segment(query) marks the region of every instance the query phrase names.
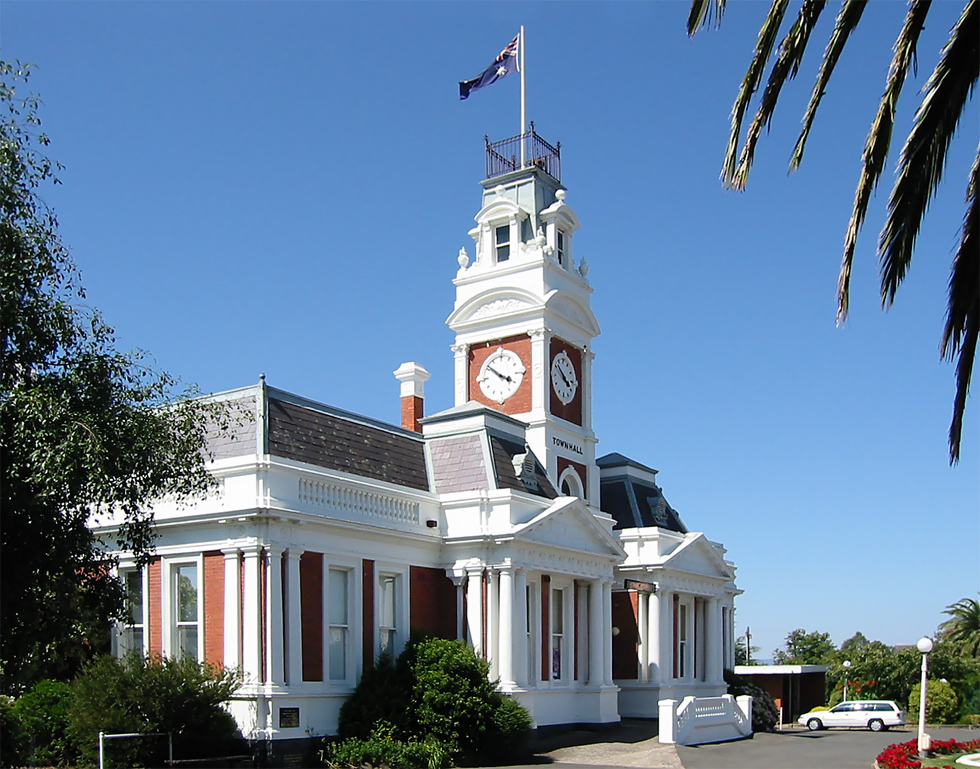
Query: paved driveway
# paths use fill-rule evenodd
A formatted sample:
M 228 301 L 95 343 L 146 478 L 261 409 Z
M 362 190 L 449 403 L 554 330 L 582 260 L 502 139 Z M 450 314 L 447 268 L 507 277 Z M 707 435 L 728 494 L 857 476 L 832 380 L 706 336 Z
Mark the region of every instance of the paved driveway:
M 909 727 L 877 733 L 864 730 L 835 729 L 812 732 L 802 729 L 787 730 L 779 733 L 762 733 L 754 735 L 752 739 L 735 742 L 690 747 L 681 745 L 677 750 L 684 769 L 871 769 L 876 756 L 888 745 L 916 739 L 916 729 Z M 980 737 L 978 730 L 933 727 L 927 730 L 934 739 L 955 739 L 963 741 Z
M 871 769 L 876 756 L 888 745 L 915 739 L 917 730 L 911 727 L 879 733 L 862 730 L 835 729 L 812 732 L 805 729 L 788 729 L 779 733 L 759 733 L 750 739 L 696 747 L 660 745 L 657 739 L 655 722 L 626 720 L 615 729 L 606 733 L 576 732 L 542 742 L 535 769 L 550 764 L 550 769 L 612 769 L 620 767 L 641 767 L 645 769 Z M 928 730 L 934 739 L 955 739 L 963 741 L 980 738 L 980 730 L 974 729 L 933 727 Z

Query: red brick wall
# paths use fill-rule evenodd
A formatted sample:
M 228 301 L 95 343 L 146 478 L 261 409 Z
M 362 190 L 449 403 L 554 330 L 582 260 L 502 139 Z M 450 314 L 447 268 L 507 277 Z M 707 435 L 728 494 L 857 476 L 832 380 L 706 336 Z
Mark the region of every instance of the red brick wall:
M 456 639 L 456 588 L 443 569 L 410 566 L 410 601 L 411 613 L 410 624 L 412 629 L 424 630 L 436 637 L 447 639 Z
M 548 386 L 550 391 L 550 410 L 552 414 L 580 426 L 583 420 L 583 388 L 582 353 L 580 349 L 569 344 L 556 337 L 551 339 L 548 369 L 546 373 Z M 563 404 L 551 385 L 551 363 L 561 350 L 566 352 L 572 363 L 578 379 L 578 387 L 574 396 L 568 404 Z
M 532 407 L 531 395 L 532 391 L 531 341 L 529 336 L 519 335 L 491 341 L 473 346 L 469 349 L 468 382 L 468 400 L 473 400 L 509 415 L 528 413 Z M 486 398 L 476 380 L 484 361 L 500 347 L 509 350 L 519 355 L 526 369 L 523 379 L 517 391 L 502 404 Z
M 559 455 L 556 457 L 557 463 L 557 475 L 559 479 L 566 468 L 571 467 L 577 474 L 582 485 L 583 492 L 587 499 L 589 494 L 588 483 L 588 477 L 586 467 L 583 463 L 576 462 Z
M 374 615 L 374 560 L 363 559 L 362 564 L 362 661 L 363 669 L 366 670 L 374 664 L 374 650 L 375 638 Z
M 300 585 L 302 660 L 302 680 L 307 681 L 323 681 L 323 554 L 305 551 L 300 558 Z
M 639 636 L 637 619 L 638 613 L 638 594 L 634 592 L 620 592 L 612 593 L 612 622 L 614 627 L 618 628 L 618 634 L 613 636 L 613 679 L 637 680 L 639 670 L 638 647 Z
M 148 607 L 149 635 L 149 655 L 159 655 L 163 653 L 162 616 L 162 565 L 159 557 L 153 557 L 148 564 Z
M 204 646 L 205 661 L 222 666 L 224 659 L 224 555 L 219 551 L 210 551 L 203 554 L 203 572 Z

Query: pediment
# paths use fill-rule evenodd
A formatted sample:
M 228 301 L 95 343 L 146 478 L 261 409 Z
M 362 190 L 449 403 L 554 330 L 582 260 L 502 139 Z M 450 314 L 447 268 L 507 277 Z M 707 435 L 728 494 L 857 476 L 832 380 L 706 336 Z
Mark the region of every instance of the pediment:
M 664 569 L 675 569 L 686 572 L 698 574 L 709 577 L 729 580 L 734 578 L 734 573 L 731 567 L 725 560 L 717 548 L 707 539 L 703 533 L 695 533 L 688 535 L 683 543 L 667 556 L 663 563 Z
M 454 329 L 491 318 L 496 319 L 517 317 L 525 314 L 540 313 L 542 306 L 540 299 L 529 292 L 513 288 L 483 293 L 469 300 L 455 310 L 447 320 L 447 324 Z
M 566 231 L 570 233 L 574 232 L 580 228 L 580 222 L 577 216 L 571 208 L 563 200 L 555 203 L 542 211 L 540 215 L 543 221 L 547 222 L 552 221 L 559 225 Z
M 545 305 L 548 311 L 560 316 L 584 331 L 591 338 L 599 335 L 601 331 L 597 321 L 589 306 L 583 302 L 575 294 L 559 291 L 554 291 L 546 298 Z
M 478 212 L 474 218 L 480 224 L 494 221 L 507 220 L 515 217 L 522 218 L 526 217 L 528 214 L 512 200 L 499 196 L 492 199 Z
M 545 510 L 526 523 L 514 529 L 513 536 L 517 542 L 574 550 L 596 556 L 615 557 L 618 561 L 625 557 L 625 553 L 615 536 L 600 523 L 582 500 L 570 497 L 559 497 Z

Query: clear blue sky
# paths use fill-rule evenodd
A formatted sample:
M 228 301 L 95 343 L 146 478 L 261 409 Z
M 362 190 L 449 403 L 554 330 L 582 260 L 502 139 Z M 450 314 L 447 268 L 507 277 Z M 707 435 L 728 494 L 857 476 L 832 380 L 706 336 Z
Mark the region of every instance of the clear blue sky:
M 980 132 L 974 104 L 952 149 L 947 182 L 930 209 L 910 274 L 890 313 L 879 310 L 875 246 L 892 170 L 875 200 L 857 253 L 849 323 L 835 327 L 835 280 L 861 152 L 905 7 L 899 2 L 872 3 L 824 101 L 802 169 L 787 178 L 786 163 L 836 7 L 828 8 L 797 82 L 785 91 L 770 134 L 762 140 L 747 193 L 725 192 L 718 181 L 730 109 L 768 3 L 730 3 L 722 29 L 686 38 L 687 2 L 527 3 L 7 2 L 0 17 L 0 56 L 36 63 L 31 88 L 42 96 L 51 156 L 65 164 L 62 186 L 47 190 L 92 302 L 117 329 L 120 347 L 150 350 L 158 366 L 210 392 L 251 384 L 265 371 L 272 386 L 396 423 L 399 412 L 395 367 L 413 359 L 433 372 L 426 391 L 428 413 L 452 406 L 452 335 L 444 323 L 452 308 L 456 257 L 480 204 L 484 134 L 498 140 L 519 132 L 519 83 L 513 76 L 458 102 L 457 81 L 477 76 L 523 24 L 527 27 L 528 114 L 546 140 L 561 143 L 567 201 L 582 219 L 575 254 L 587 257 L 602 334 L 595 343 L 595 424 L 601 454 L 616 450 L 656 468 L 667 497 L 689 526 L 725 544 L 739 571 L 738 633 L 750 626 L 764 658 L 796 627 L 829 632 L 838 644 L 857 631 L 890 644 L 911 643 L 936 629 L 943 608 L 980 588 L 980 436 L 976 395 L 968 407 L 961 464 L 948 467 L 946 437 L 954 386 L 952 367 L 937 360 L 949 267 L 962 219 L 966 177 Z M 962 3 L 940 2 L 922 39 L 918 80 L 906 85 L 899 139 L 908 131 L 912 104 Z

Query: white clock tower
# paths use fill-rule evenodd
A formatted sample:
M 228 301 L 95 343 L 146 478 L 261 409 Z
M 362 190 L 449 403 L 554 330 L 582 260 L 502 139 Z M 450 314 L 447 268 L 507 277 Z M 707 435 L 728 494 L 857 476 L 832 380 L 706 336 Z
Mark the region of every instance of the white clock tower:
M 591 288 L 585 258 L 576 259 L 572 240 L 580 224 L 560 183 L 560 150 L 534 134 L 533 123 L 529 133 L 496 143 L 487 142 L 487 171 L 481 208 L 475 218 L 477 225 L 470 232 L 476 246 L 473 260 L 464 248 L 460 250 L 454 311 L 446 322 L 455 333 L 455 405 L 476 401 L 526 422 L 528 443 L 563 494 L 582 497 L 597 508 L 599 497 L 599 470 L 595 463 L 596 439 L 592 429 L 592 340 L 601 332 L 590 307 Z

